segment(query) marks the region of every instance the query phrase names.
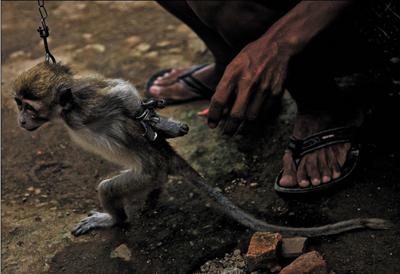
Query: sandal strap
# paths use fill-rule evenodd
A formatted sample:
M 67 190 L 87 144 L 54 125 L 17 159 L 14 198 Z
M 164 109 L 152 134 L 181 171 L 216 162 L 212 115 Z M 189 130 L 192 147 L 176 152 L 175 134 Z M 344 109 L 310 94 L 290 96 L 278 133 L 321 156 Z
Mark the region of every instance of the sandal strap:
M 288 148 L 292 153 L 294 159 L 297 162 L 305 155 L 319 149 L 337 144 L 344 143 L 353 143 L 355 140 L 357 129 L 356 127 L 341 127 L 332 129 L 325 130 L 309 136 L 303 139 L 297 139 L 291 136 Z
M 202 96 L 207 98 L 211 98 L 213 96 L 214 92 L 214 91 L 199 80 L 195 78 L 194 78 L 192 74 L 201 69 L 207 66 L 208 66 L 208 64 L 204 64 L 202 65 L 196 66 L 191 69 L 178 77 L 178 81 L 182 81 L 185 84 L 194 92 Z

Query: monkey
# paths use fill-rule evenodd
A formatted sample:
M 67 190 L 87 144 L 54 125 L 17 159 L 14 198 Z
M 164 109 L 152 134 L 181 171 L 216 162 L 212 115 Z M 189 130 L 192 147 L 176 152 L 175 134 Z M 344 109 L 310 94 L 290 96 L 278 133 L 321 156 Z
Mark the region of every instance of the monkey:
M 68 66 L 58 63 L 43 62 L 20 74 L 14 82 L 14 91 L 15 101 L 19 111 L 19 124 L 24 130 L 32 131 L 49 122 L 62 123 L 73 140 L 85 149 L 101 156 L 127 169 L 116 176 L 102 181 L 98 184 L 98 194 L 101 205 L 105 212 L 92 212 L 72 229 L 72 234 L 76 236 L 82 235 L 93 229 L 110 227 L 126 222 L 132 222 L 145 204 L 145 198 L 161 189 L 169 175 L 181 176 L 210 197 L 222 212 L 240 224 L 255 231 L 278 232 L 285 236 L 296 236 L 313 237 L 337 234 L 356 229 L 388 229 L 392 226 L 389 221 L 375 218 L 359 219 L 352 219 L 318 227 L 289 227 L 270 224 L 258 219 L 238 207 L 222 194 L 209 185 L 206 180 L 169 145 L 167 139 L 188 134 L 188 126 L 178 121 L 158 115 L 153 108 L 164 105 L 156 100 L 143 101 L 135 87 L 128 82 L 120 79 L 110 79 L 99 76 L 77 77 Z

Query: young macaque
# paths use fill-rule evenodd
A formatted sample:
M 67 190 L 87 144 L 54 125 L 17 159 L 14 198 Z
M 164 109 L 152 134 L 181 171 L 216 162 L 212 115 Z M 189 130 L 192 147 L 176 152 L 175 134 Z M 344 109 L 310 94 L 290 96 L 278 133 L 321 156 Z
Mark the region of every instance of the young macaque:
M 19 110 L 19 122 L 22 128 L 32 131 L 47 122 L 59 122 L 63 123 L 73 140 L 88 150 L 98 154 L 109 160 L 126 168 L 121 174 L 101 182 L 98 187 L 99 198 L 105 213 L 93 212 L 73 229 L 72 233 L 76 236 L 82 235 L 92 229 L 108 227 L 134 219 L 144 205 L 147 196 L 156 192 L 165 184 L 169 175 L 179 175 L 207 194 L 223 212 L 239 223 L 254 230 L 279 232 L 285 235 L 297 235 L 310 237 L 335 234 L 359 228 L 386 229 L 390 227 L 390 223 L 381 219 L 354 219 L 320 227 L 297 228 L 273 225 L 257 219 L 239 208 L 219 192 L 215 190 L 183 159 L 174 151 L 165 139 L 185 135 L 188 131 L 188 127 L 180 122 L 160 116 L 153 109 L 160 106 L 161 102 L 156 100 L 142 101 L 134 87 L 126 81 L 96 77 L 78 78 L 74 77 L 69 68 L 61 64 L 41 63 L 21 74 L 16 80 L 14 85 L 15 101 Z

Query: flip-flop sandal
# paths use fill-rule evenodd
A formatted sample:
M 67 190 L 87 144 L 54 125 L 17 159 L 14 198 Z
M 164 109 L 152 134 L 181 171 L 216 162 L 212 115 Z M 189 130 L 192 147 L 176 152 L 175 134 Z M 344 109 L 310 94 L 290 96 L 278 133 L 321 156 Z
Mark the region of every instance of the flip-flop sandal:
M 205 99 L 210 99 L 215 92 L 197 79 L 193 77 L 193 73 L 209 65 L 207 63 L 202 65 L 194 66 L 186 72 L 178 77 L 177 78 L 176 82 L 181 82 L 185 84 L 189 89 L 199 95 L 199 97 L 181 100 L 177 99 L 162 98 L 166 101 L 166 104 L 170 105 L 175 104 L 179 104 L 193 101 Z M 173 69 L 164 69 L 157 72 L 150 77 L 146 84 L 144 94 L 146 98 L 157 97 L 150 93 L 150 88 L 154 83 L 157 78 L 171 71 Z
M 288 148 L 292 153 L 293 159 L 297 168 L 299 165 L 302 158 L 307 154 L 322 148 L 342 143 L 351 143 L 352 146 L 348 152 L 346 161 L 341 170 L 341 176 L 326 183 L 322 183 L 317 186 L 310 185 L 309 187 L 302 188 L 298 186 L 296 187 L 284 187 L 279 185 L 279 182 L 283 174 L 283 170 L 281 170 L 275 181 L 274 190 L 281 194 L 306 194 L 318 192 L 336 187 L 348 178 L 355 168 L 359 159 L 360 146 L 356 138 L 358 130 L 354 127 L 343 127 L 339 128 L 331 129 L 319 132 L 303 139 L 299 139 L 291 138 Z

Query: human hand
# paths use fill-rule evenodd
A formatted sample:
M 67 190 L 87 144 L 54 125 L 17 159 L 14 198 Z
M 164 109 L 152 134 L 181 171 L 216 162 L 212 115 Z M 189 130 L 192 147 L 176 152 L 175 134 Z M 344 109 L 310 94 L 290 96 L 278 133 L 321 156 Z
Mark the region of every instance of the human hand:
M 208 116 L 208 124 L 211 129 L 217 127 L 221 120 L 227 118 L 223 128 L 223 133 L 233 135 L 237 130 L 244 120 L 256 120 L 265 101 L 280 97 L 283 93 L 287 72 L 288 63 L 294 51 L 290 46 L 285 45 L 271 39 L 262 37 L 246 46 L 232 61 L 227 67 L 221 80 L 211 101 Z

